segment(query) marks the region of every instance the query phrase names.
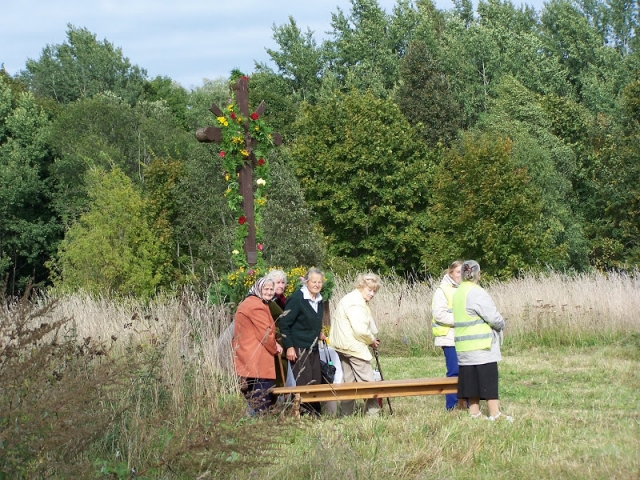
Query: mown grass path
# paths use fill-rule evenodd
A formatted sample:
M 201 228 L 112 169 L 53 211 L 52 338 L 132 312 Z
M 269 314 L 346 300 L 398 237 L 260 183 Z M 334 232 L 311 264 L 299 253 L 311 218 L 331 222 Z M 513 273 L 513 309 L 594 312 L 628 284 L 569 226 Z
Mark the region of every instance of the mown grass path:
M 281 479 L 431 479 L 538 479 L 542 478 L 597 479 L 640 479 L 640 353 L 637 346 L 582 348 L 535 348 L 521 351 L 505 347 L 504 361 L 500 363 L 501 410 L 514 416 L 515 423 L 472 420 L 465 411 L 445 412 L 443 397 L 409 397 L 393 399 L 394 416 L 385 415 L 374 419 L 362 417 L 303 420 L 287 429 L 276 464 L 261 471 L 259 477 Z M 381 358 L 385 378 L 392 379 L 440 376 L 445 372 L 442 357 L 385 357 L 383 352 Z

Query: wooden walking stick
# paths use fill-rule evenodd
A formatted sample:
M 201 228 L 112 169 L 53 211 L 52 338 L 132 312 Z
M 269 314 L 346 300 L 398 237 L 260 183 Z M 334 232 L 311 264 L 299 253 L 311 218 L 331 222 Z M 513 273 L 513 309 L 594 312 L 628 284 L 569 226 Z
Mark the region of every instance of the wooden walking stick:
M 373 350 L 376 361 L 377 367 L 380 374 L 381 380 L 382 381 L 384 381 L 384 379 L 382 371 L 379 360 L 378 350 L 375 347 Z M 388 405 L 391 416 L 393 412 L 389 397 L 386 398 Z

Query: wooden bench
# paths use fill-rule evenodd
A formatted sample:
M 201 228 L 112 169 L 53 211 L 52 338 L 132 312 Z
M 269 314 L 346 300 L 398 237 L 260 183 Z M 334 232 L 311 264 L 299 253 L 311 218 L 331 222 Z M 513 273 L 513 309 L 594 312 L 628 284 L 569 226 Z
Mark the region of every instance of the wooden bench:
M 408 379 L 400 380 L 388 380 L 372 382 L 357 382 L 334 384 L 318 384 L 290 387 L 275 387 L 272 392 L 277 395 L 284 395 L 293 394 L 294 398 L 293 405 L 293 414 L 298 417 L 301 402 L 323 402 L 328 401 L 385 398 L 409 396 L 438 395 L 457 393 L 457 377 L 441 377 L 437 378 Z

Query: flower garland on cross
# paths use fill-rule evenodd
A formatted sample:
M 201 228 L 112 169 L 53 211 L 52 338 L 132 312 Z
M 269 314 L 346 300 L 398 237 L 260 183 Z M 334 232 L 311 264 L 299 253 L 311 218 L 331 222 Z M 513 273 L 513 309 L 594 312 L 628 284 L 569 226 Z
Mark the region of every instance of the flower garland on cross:
M 209 110 L 216 116 L 217 126 L 203 128 L 196 131 L 197 141 L 209 143 L 215 142 L 220 144 L 220 156 L 223 166 L 227 188 L 224 194 L 237 221 L 236 232 L 232 253 L 232 260 L 235 268 L 243 268 L 257 265 L 264 268 L 262 256 L 264 245 L 262 241 L 262 232 L 259 227 L 261 220 L 261 211 L 267 200 L 266 192 L 270 181 L 267 154 L 271 147 L 282 143 L 281 135 L 273 132 L 261 117 L 265 107 L 263 101 L 254 112 L 249 113 L 248 98 L 248 77 L 242 75 L 233 86 L 234 96 L 223 111 L 213 103 Z M 254 186 L 252 172 L 255 168 L 256 180 Z

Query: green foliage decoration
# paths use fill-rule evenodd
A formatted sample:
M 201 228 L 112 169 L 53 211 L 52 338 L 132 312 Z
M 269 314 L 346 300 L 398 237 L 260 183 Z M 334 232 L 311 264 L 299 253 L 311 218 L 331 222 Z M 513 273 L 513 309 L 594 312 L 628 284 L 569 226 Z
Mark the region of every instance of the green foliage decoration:
M 257 259 L 257 264 L 263 266 L 262 251 L 264 247 L 262 240 L 262 232 L 259 226 L 261 222 L 261 212 L 267 200 L 266 194 L 269 182 L 269 164 L 266 156 L 273 143 L 272 130 L 256 111 L 252 112 L 247 119 L 243 117 L 236 103 L 233 99 L 223 110 L 223 116 L 216 117 L 217 125 L 222 130 L 222 138 L 219 155 L 222 161 L 227 188 L 224 194 L 229 206 L 237 221 L 236 236 L 233 246 L 232 255 L 233 264 L 237 267 L 249 267 L 244 252 L 244 245 L 248 232 L 247 220 L 242 208 L 242 197 L 240 193 L 239 172 L 251 159 L 251 152 L 255 157 L 253 178 L 256 183 L 253 187 L 254 197 L 254 219 L 256 227 Z M 244 124 L 248 124 L 248 130 L 246 134 L 252 136 L 252 152 L 248 151 L 245 141 Z

